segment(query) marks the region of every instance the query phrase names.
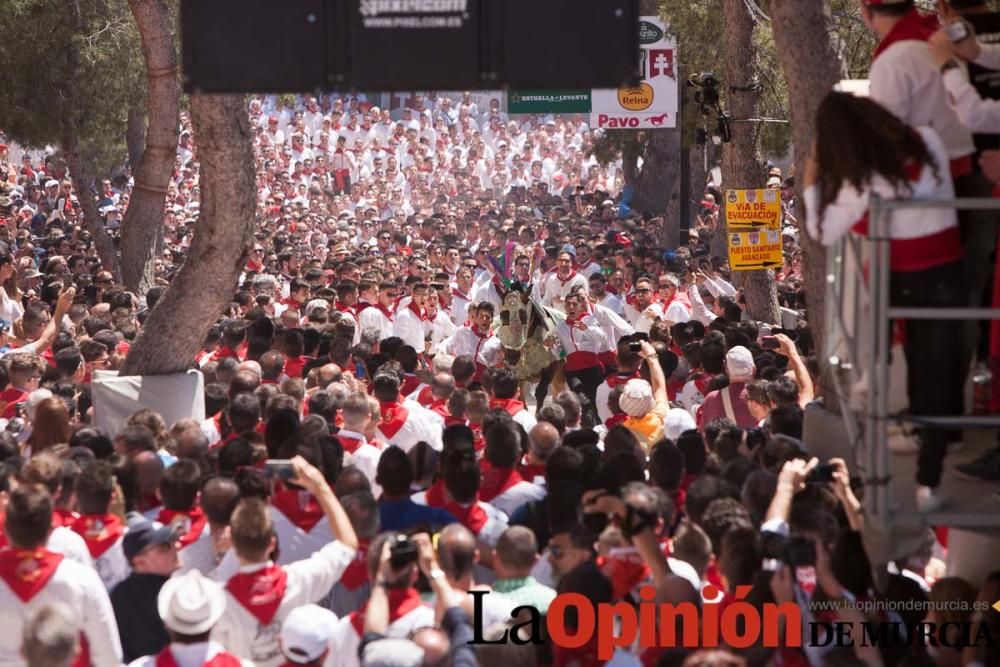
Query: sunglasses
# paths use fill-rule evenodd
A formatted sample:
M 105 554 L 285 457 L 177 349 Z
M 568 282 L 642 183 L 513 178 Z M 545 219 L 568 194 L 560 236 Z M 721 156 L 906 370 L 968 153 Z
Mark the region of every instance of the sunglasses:
M 649 293 L 653 290 L 650 288 L 640 288 L 635 291 L 638 293 Z

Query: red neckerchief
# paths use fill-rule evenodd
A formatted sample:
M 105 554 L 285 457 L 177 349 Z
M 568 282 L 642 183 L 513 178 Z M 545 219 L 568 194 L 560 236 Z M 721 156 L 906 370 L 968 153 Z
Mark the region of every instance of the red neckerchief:
M 610 429 L 617 425 L 623 425 L 628 418 L 628 415 L 625 413 L 618 413 L 620 414 L 615 414 L 608 418 L 605 422 L 606 429 Z
M 367 557 L 367 550 L 371 540 L 359 540 L 359 545 L 355 557 L 347 567 L 341 577 L 339 581 L 348 591 L 356 591 L 368 582 Z
M 0 417 L 7 419 L 11 419 L 15 417 L 16 413 L 16 405 L 27 400 L 29 392 L 14 387 L 10 387 L 0 394 Z
M 476 452 L 479 453 L 483 451 L 485 447 L 485 440 L 482 429 L 482 423 L 472 423 L 471 421 L 467 424 L 473 432 L 474 436 L 474 447 Z
M 240 360 L 240 358 L 236 351 L 227 346 L 221 346 L 212 356 L 211 361 L 217 361 L 229 357 Z
M 408 409 L 397 402 L 381 402 L 380 406 L 381 420 L 378 427 L 381 433 L 390 441 L 400 430 L 408 419 L 409 413 Z
M 513 417 L 523 410 L 525 409 L 525 403 L 515 399 L 504 399 L 494 398 L 489 400 L 489 405 L 490 409 L 494 409 L 499 408 L 504 410 L 509 415 Z
M 446 503 L 443 507 L 443 509 L 453 515 L 460 523 L 471 531 L 474 535 L 478 535 L 488 521 L 488 516 L 485 511 L 479 504 L 479 497 L 478 493 L 476 498 L 470 506 L 464 507 L 458 503 L 453 501 Z
M 450 414 L 444 417 L 445 421 L 445 426 L 449 426 L 457 424 L 463 425 L 467 425 L 468 420 L 464 418 L 454 416 Z
M 479 498 L 485 502 L 490 502 L 517 484 L 524 481 L 520 472 L 513 468 L 503 468 L 493 467 L 484 458 L 481 463 L 482 475 L 482 480 L 479 492 Z
M 470 295 L 464 294 L 456 287 L 452 289 L 452 293 L 453 297 L 461 299 L 467 301 L 471 301 Z
M 883 38 L 874 51 L 873 56 L 873 61 L 890 46 L 897 42 L 910 40 L 925 41 L 940 27 L 937 18 L 932 15 L 922 16 L 916 9 L 912 9 L 899 20 L 888 34 Z
M 365 310 L 376 306 L 373 303 L 359 300 L 359 301 L 355 306 L 355 315 L 359 315 Z
M 619 386 L 623 386 L 630 380 L 639 378 L 641 377 L 637 369 L 636 371 L 630 374 L 615 373 L 606 378 L 605 382 L 612 390 Z
M 565 279 L 561 278 L 558 273 L 554 274 L 564 288 L 567 283 L 578 275 L 575 269 L 570 272 L 569 276 Z
M 524 480 L 532 481 L 538 477 L 545 477 L 545 464 L 522 464 L 519 469 L 519 472 Z
M 237 656 L 221 651 L 204 663 L 202 667 L 241 667 L 242 663 Z M 155 656 L 154 667 L 179 667 L 168 645 L 168 646 Z
M 394 315 L 393 311 L 390 311 L 388 307 L 380 303 L 376 303 L 378 304 L 373 304 L 373 307 L 380 311 L 390 322 L 393 320 Z
M 451 500 L 445 488 L 443 481 L 439 480 L 430 486 L 425 493 L 425 501 L 429 507 L 443 508 Z
M 417 316 L 420 320 L 424 321 L 428 321 L 428 318 L 423 310 L 412 300 L 407 304 L 407 308 Z
M 271 504 L 296 526 L 308 534 L 324 516 L 323 510 L 313 496 L 304 490 L 285 488 L 279 484 L 275 484 L 275 490 L 270 499 Z
M 287 573 L 280 565 L 270 564 L 264 568 L 251 573 L 239 573 L 231 577 L 226 584 L 226 588 L 241 605 L 256 618 L 261 625 L 267 625 L 271 623 L 285 595 L 287 582 Z
M 64 526 L 69 526 L 79 518 L 79 514 L 65 508 L 57 507 L 53 509 L 51 523 L 51 527 L 53 528 Z
M 410 612 L 424 605 L 417 590 L 411 587 L 404 589 L 389 589 L 388 593 L 389 609 L 389 624 L 393 623 Z M 350 613 L 350 623 L 359 636 L 363 635 L 364 621 L 364 615 L 367 609 L 367 601 L 360 609 Z
M 159 512 L 156 520 L 164 525 L 168 524 L 179 523 L 183 525 L 187 525 L 187 529 L 185 533 L 178 538 L 182 548 L 187 547 L 198 539 L 202 533 L 207 523 L 207 520 L 201 507 L 197 506 L 189 510 L 183 511 L 164 509 Z
M 429 407 L 437 402 L 434 399 L 431 386 L 428 385 L 423 388 L 419 392 L 416 399 L 419 404 L 425 407 Z
M 416 390 L 421 383 L 419 379 L 415 374 L 409 373 L 404 373 L 404 377 L 400 392 L 404 396 L 408 396 Z
M 357 315 L 356 309 L 354 307 L 343 304 L 338 301 L 335 305 L 335 309 L 337 312 L 346 313 L 350 315 L 356 319 Z
M 346 453 L 350 453 L 352 454 L 358 450 L 364 443 L 362 439 L 346 436 L 340 433 L 336 436 L 342 445 Z
M 0 577 L 12 590 L 22 602 L 26 603 L 42 590 L 54 574 L 64 556 L 50 551 L 44 548 L 39 548 L 34 550 L 24 550 L 6 549 L 0 552 Z
M 285 362 L 284 369 L 284 374 L 291 378 L 301 378 L 305 365 L 310 359 L 304 355 L 294 357 L 288 357 Z
M 425 406 L 430 410 L 441 416 L 446 422 L 450 416 L 447 406 L 448 399 L 438 399 Z
M 110 513 L 102 515 L 86 515 L 79 517 L 68 527 L 82 537 L 86 544 L 92 558 L 99 558 L 112 547 L 125 532 L 125 526 L 119 517 Z

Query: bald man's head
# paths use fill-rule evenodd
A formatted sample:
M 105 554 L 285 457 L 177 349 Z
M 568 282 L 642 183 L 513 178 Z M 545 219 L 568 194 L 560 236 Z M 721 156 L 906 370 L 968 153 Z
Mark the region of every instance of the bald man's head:
M 237 368 L 238 371 L 247 371 L 255 374 L 258 379 L 262 377 L 262 367 L 257 361 L 251 360 L 247 360 L 240 363 Z
M 556 427 L 548 422 L 540 421 L 529 432 L 530 447 L 532 455 L 539 463 L 546 461 L 559 444 L 560 440 L 560 436 Z
M 441 532 L 438 544 L 438 556 L 441 567 L 452 582 L 458 582 L 471 575 L 473 567 L 478 559 L 476 540 L 472 532 L 461 524 L 456 523 L 446 526 Z
M 448 399 L 455 390 L 455 379 L 450 373 L 440 372 L 434 375 L 431 383 L 432 393 L 436 399 Z
M 340 381 L 342 374 L 342 369 L 336 364 L 331 363 L 323 365 L 319 368 L 318 377 L 318 386 L 325 387 L 331 383 Z

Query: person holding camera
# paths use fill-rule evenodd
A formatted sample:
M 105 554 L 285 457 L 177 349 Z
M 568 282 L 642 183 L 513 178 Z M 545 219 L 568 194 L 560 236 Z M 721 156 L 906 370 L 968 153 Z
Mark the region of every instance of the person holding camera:
M 368 602 L 338 621 L 331 643 L 331 655 L 336 656 L 338 667 L 360 667 L 363 655 L 365 663 L 375 664 L 374 655 L 367 655 L 372 643 L 378 644 L 380 640 L 405 640 L 418 630 L 435 627 L 436 617 L 434 608 L 423 602 L 415 586 L 420 572 L 420 549 L 415 541 L 402 533 L 386 532 L 372 540 L 367 553 L 367 568 L 372 591 Z M 426 575 L 433 588 L 441 593 L 439 599 L 443 605 L 457 606 L 461 595 L 450 589 L 440 568 L 428 565 Z M 412 644 L 408 646 L 396 646 L 394 653 L 419 653 Z M 419 659 L 411 663 L 403 662 L 398 664 L 420 664 Z
M 334 539 L 306 559 L 282 566 L 272 560 L 278 544 L 268 506 L 260 499 L 244 498 L 233 513 L 231 524 L 232 547 L 240 564 L 239 571 L 226 582 L 227 602 L 225 611 L 214 632 L 218 640 L 230 652 L 246 657 L 259 667 L 277 667 L 284 661 L 278 643 L 279 631 L 286 616 L 296 607 L 317 602 L 327 594 L 353 559 L 359 544 L 352 524 L 321 472 L 300 456 L 290 459 L 295 478 L 289 480 L 309 492 L 322 508 Z

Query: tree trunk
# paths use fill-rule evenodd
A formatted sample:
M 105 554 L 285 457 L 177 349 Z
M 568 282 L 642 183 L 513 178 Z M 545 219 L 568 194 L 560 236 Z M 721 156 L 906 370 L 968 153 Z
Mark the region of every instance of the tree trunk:
M 778 55 L 788 87 L 796 165 L 804 166 L 813 146 L 814 120 L 817 107 L 830 88 L 841 78 L 843 65 L 829 38 L 828 30 L 830 23 L 829 6 L 826 0 L 772 0 L 770 7 L 773 32 Z M 826 249 L 809 237 L 805 228 L 805 207 L 801 194 L 802 180 L 797 178 L 796 215 L 798 219 L 804 257 L 802 262 L 808 311 L 807 317 L 818 350 L 822 350 L 825 330 Z M 821 364 L 826 365 L 825 355 L 817 354 Z
M 191 114 L 201 167 L 201 206 L 187 258 L 168 290 L 151 312 L 126 359 L 120 375 L 157 375 L 185 371 L 203 343 L 205 334 L 216 321 L 230 301 L 251 243 L 256 215 L 254 161 L 251 143 L 252 133 L 244 95 L 194 95 L 191 99 Z
M 639 146 L 637 139 L 629 139 L 624 142 L 622 148 L 622 163 L 623 181 L 625 186 L 635 187 L 638 175 L 638 168 Z
M 157 236 L 163 224 L 165 199 L 170 178 L 174 167 L 179 131 L 179 93 L 177 53 L 174 47 L 169 9 L 162 0 L 128 0 L 139 31 L 147 74 L 148 133 L 145 148 L 139 161 L 133 164 L 134 185 L 131 200 L 122 225 L 121 255 L 123 280 L 126 288 L 141 295 L 154 285 L 154 264 Z
M 144 102 L 137 102 L 128 108 L 126 124 L 126 143 L 130 169 L 134 172 L 141 160 L 145 146 L 146 135 L 146 111 Z
M 108 232 L 100 215 L 93 193 L 95 178 L 93 173 L 82 156 L 78 139 L 74 136 L 63 139 L 62 150 L 74 184 L 83 215 L 83 225 L 92 235 L 98 255 L 105 270 L 110 271 L 115 277 L 119 276 L 118 258 L 113 240 Z
M 726 41 L 726 69 L 728 81 L 724 82 L 730 115 L 735 120 L 759 118 L 760 91 L 733 90 L 734 87 L 748 87 L 758 82 L 758 56 L 753 42 L 754 20 L 743 0 L 724 0 L 724 13 Z M 759 151 L 761 124 L 753 122 L 733 122 L 732 127 L 732 141 L 723 150 L 723 186 L 728 189 L 752 189 L 762 187 L 766 179 L 765 166 Z M 780 323 L 776 284 L 771 269 L 734 272 L 735 283 L 742 288 L 746 299 L 746 309 L 751 318 L 773 324 Z M 724 230 L 724 223 L 720 221 L 719 229 Z

